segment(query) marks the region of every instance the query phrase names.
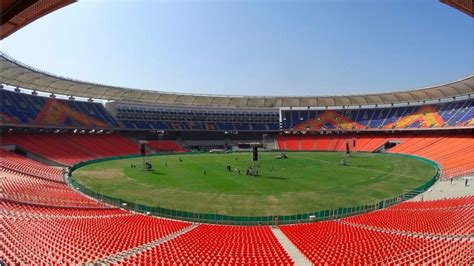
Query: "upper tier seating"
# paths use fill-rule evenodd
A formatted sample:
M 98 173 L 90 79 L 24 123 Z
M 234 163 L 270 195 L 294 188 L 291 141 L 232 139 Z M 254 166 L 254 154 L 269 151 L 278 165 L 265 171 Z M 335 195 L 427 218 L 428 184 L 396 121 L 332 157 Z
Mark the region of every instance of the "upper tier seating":
M 197 131 L 279 131 L 279 116 L 278 109 L 267 109 L 257 108 L 253 109 L 245 108 L 226 108 L 212 107 L 180 106 L 163 106 L 139 104 L 121 103 L 113 103 L 118 120 L 128 129 L 162 130 Z
M 161 106 L 141 104 L 119 103 L 112 103 L 109 110 L 113 110 L 110 114 L 103 105 L 99 103 L 43 97 L 0 89 L 0 95 L 2 106 L 0 114 L 0 123 L 11 126 L 41 126 L 67 128 L 116 128 L 169 131 L 271 131 L 276 132 L 280 130 L 279 110 L 275 108 L 229 108 L 186 106 Z M 409 105 L 400 107 L 366 108 L 334 110 L 282 110 L 282 126 L 283 130 L 311 131 L 341 129 L 341 130 L 390 129 L 457 128 L 467 127 L 474 128 L 474 99 L 465 99 L 457 101 L 415 106 Z
M 124 264 L 145 265 L 179 265 L 181 264 L 206 265 L 289 265 L 293 262 L 273 234 L 268 226 L 226 226 L 202 224 L 188 232 L 176 238 L 166 242 L 154 248 L 149 249 L 122 261 Z
M 69 100 L 64 100 L 37 96 L 0 89 L 1 107 L 0 117 L 2 123 L 13 125 L 17 124 L 34 126 L 38 125 L 45 126 L 69 127 L 76 128 L 116 128 L 120 126 L 105 109 L 103 105 L 99 103 L 88 102 Z
M 355 129 L 395 129 L 418 128 L 470 127 L 474 127 L 474 99 L 466 99 L 466 100 L 428 105 L 378 108 L 345 109 L 341 110 L 282 110 L 283 129 L 293 129 L 299 131 L 303 131 L 308 130 L 312 131 L 338 129 L 348 130 Z

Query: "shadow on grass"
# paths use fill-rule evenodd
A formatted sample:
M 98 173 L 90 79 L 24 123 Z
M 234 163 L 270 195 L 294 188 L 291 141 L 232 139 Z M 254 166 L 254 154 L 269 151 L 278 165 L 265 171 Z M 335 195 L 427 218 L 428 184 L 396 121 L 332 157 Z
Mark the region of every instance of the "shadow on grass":
M 158 175 L 167 175 L 164 173 L 155 171 L 155 170 L 148 171 L 144 170 L 139 171 L 142 172 L 144 172 L 149 174 Z
M 282 180 L 291 179 L 288 177 L 284 177 L 272 176 L 268 176 L 260 175 L 256 177 L 259 178 L 264 178 Z

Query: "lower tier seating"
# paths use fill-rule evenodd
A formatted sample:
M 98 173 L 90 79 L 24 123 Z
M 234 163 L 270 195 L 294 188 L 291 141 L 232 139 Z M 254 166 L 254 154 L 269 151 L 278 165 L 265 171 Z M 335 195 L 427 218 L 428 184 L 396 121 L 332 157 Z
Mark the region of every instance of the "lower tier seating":
M 441 136 L 428 137 L 418 136 L 399 138 L 400 144 L 390 149 L 389 152 L 394 153 L 402 153 L 415 155 L 433 160 L 440 164 L 443 169 L 443 174 L 445 178 L 448 178 L 473 172 L 474 166 L 474 140 L 474 136 L 470 135 L 460 136 L 451 136 L 439 135 Z
M 442 167 L 444 179 L 450 178 L 470 173 L 474 171 L 474 136 L 470 135 L 455 135 L 433 134 L 427 135 L 419 134 L 415 135 L 411 134 L 401 134 L 373 135 L 368 134 L 342 135 L 335 134 L 323 135 L 305 134 L 307 135 L 293 135 L 279 135 L 277 139 L 278 146 L 280 150 L 300 151 L 346 151 L 346 143 L 348 143 L 351 151 L 357 151 L 372 152 L 381 147 L 389 141 L 399 143 L 395 147 L 389 148 L 386 152 L 408 154 L 423 157 L 437 162 Z
M 469 203 L 466 205 L 443 208 L 438 207 L 437 200 L 433 204 L 427 203 L 433 207 L 427 207 L 420 209 L 415 206 L 408 206 L 395 208 L 391 208 L 360 215 L 349 217 L 342 220 L 342 221 L 359 225 L 404 232 L 408 232 L 437 235 L 466 236 L 474 235 L 474 196 L 465 198 Z M 443 200 L 448 202 L 451 200 Z
M 157 152 L 185 152 L 186 150 L 176 142 L 171 140 L 161 140 L 157 141 L 148 141 L 147 146 Z
M 70 208 L 66 207 L 46 206 L 42 206 L 32 205 L 10 201 L 4 200 L 0 205 L 5 215 L 10 216 L 35 218 L 36 217 L 65 218 L 95 217 L 99 218 L 104 217 L 126 216 L 131 214 L 130 212 L 117 208 L 113 207 L 93 208 Z
M 387 233 L 345 224 L 333 221 L 281 226 L 279 227 L 295 246 L 314 264 L 339 265 L 400 264 L 451 264 L 472 262 L 472 258 L 467 258 L 474 242 L 468 238 L 438 238 Z
M 140 154 L 139 145 L 135 143 L 127 137 L 121 135 L 107 134 L 98 135 L 90 134 L 4 134 L 2 138 L 3 144 L 14 144 L 35 154 L 64 165 L 72 165 L 76 163 L 101 157 L 119 156 L 121 155 Z
M 70 166 L 82 161 L 91 160 L 96 158 L 127 155 L 140 154 L 140 148 L 138 143 L 136 143 L 129 138 L 123 135 L 113 134 L 17 134 L 6 134 L 2 135 L 2 142 L 5 144 L 13 144 L 35 154 L 61 164 Z M 182 152 L 186 150 L 174 141 L 168 140 L 160 141 L 149 141 L 148 146 L 157 152 Z
M 6 200 L 34 205 L 43 206 L 41 205 L 49 206 L 79 208 L 103 208 L 104 205 L 93 200 L 87 198 L 72 190 L 64 183 L 56 182 L 17 172 L 6 169 L 0 167 L 0 171 L 2 184 L 2 189 L 0 192 L 0 198 Z
M 308 134 L 304 135 L 278 135 L 277 142 L 280 150 L 301 151 L 346 151 L 346 143 L 348 143 L 351 151 L 362 151 L 371 152 L 383 145 L 389 138 L 369 134 L 359 135 L 337 135 L 339 134 L 321 135 Z
M 27 159 L 14 153 L 10 152 L 0 149 L 0 165 L 1 167 L 15 171 L 18 171 L 32 175 L 38 176 L 49 179 L 63 182 L 62 174 L 63 174 L 62 170 L 50 167 L 39 162 Z
M 61 172 L 8 152 L 3 152 L 0 167 L 0 179 L 2 186 L 0 192 L 0 261 L 8 265 L 62 265 L 91 263 L 151 242 L 162 239 L 191 226 L 191 223 L 150 217 L 106 205 L 88 198 L 71 189 L 61 179 Z M 333 265 L 378 264 L 430 264 L 473 265 L 474 241 L 471 237 L 474 233 L 474 196 L 423 202 L 405 202 L 386 209 L 340 220 L 280 226 L 281 230 L 298 249 L 313 263 Z M 290 265 L 294 263 L 268 226 L 237 226 L 201 224 L 190 230 L 158 245 L 127 256 L 117 264 L 162 265 Z M 425 139 L 419 142 L 408 142 L 401 138 L 400 152 L 415 153 L 441 160 L 447 168 L 461 152 L 456 147 L 453 153 L 444 153 L 438 148 L 434 153 L 425 145 L 442 147 L 435 143 L 457 146 L 468 139 L 454 140 L 447 142 L 442 138 Z M 323 139 L 313 146 L 336 150 L 343 149 L 346 140 Z M 358 141 L 361 150 L 375 146 L 372 138 Z M 116 152 L 108 149 L 109 153 L 103 150 L 98 154 L 87 154 L 93 158 Z M 34 144 L 48 150 L 48 145 L 29 140 Z M 302 147 L 303 139 L 289 145 Z
M 161 238 L 187 227 L 190 223 L 150 217 L 129 212 L 94 201 L 70 189 L 65 183 L 51 180 L 45 177 L 50 177 L 51 171 L 46 166 L 42 165 L 37 168 L 46 176 L 34 176 L 27 173 L 22 173 L 22 169 L 30 173 L 30 168 L 7 169 L 0 166 L 0 173 L 2 188 L 0 192 L 0 241 L 0 260 L 8 265 L 27 264 L 32 265 L 45 264 L 52 265 L 79 264 L 90 262 Z M 30 159 L 22 158 L 23 162 L 29 165 L 36 165 Z
M 187 265 L 191 264 L 196 265 L 289 265 L 293 263 L 268 226 L 254 226 L 250 227 L 242 226 L 226 226 L 202 224 L 188 232 L 176 238 L 166 242 L 154 248 L 145 251 L 122 261 L 125 264 L 158 265 Z
M 133 215 L 117 217 L 92 217 L 82 218 L 78 217 L 68 218 L 30 218 L 1 215 L 0 221 L 1 225 L 0 229 L 2 238 L 0 242 L 1 249 L 6 251 L 3 259 L 8 265 L 19 264 L 25 264 L 36 265 L 40 264 L 59 265 L 84 263 L 94 261 L 105 257 L 152 241 L 189 226 L 189 223 L 155 218 L 139 215 Z
M 448 200 L 444 199 L 426 201 L 411 201 L 403 202 L 399 204 L 392 206 L 389 209 L 395 210 L 402 209 L 416 210 L 421 209 L 442 209 L 451 208 L 470 207 L 474 204 L 473 200 L 474 200 L 472 196 L 464 196 L 466 197 L 452 198 Z

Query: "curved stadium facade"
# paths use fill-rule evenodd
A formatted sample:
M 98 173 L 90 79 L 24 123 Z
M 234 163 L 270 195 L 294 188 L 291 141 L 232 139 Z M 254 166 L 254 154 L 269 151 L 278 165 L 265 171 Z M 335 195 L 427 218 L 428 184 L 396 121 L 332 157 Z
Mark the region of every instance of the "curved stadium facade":
M 50 93 L 50 99 L 22 95 L 21 97 L 38 101 L 37 113 L 48 114 L 44 109 L 52 109 L 61 110 L 79 117 L 82 110 L 73 107 L 74 105 L 89 106 L 98 112 L 84 113 L 83 122 L 79 123 L 82 127 L 170 131 L 182 130 L 191 131 L 267 131 L 272 132 L 283 131 L 287 132 L 328 131 L 358 131 L 362 130 L 468 128 L 473 126 L 472 115 L 472 97 L 474 90 L 474 76 L 470 76 L 451 83 L 418 89 L 387 93 L 344 96 L 304 97 L 273 97 L 221 96 L 167 93 L 121 88 L 89 83 L 61 77 L 31 68 L 2 54 L 0 60 L 2 83 L 18 92 L 20 88 L 30 90 L 34 96 L 39 92 Z M 6 111 L 2 113 L 5 124 L 28 125 L 35 125 L 35 121 L 43 119 L 31 113 L 20 117 L 13 112 Z M 109 101 L 104 107 L 100 104 L 94 104 L 92 99 L 100 99 Z M 64 121 L 54 121 L 58 123 L 38 123 L 47 126 L 62 126 Z M 89 102 L 73 101 L 75 97 L 89 98 Z M 9 93 L 12 103 L 21 104 L 15 98 L 14 93 Z M 60 95 L 69 97 L 69 101 L 55 99 Z M 69 126 L 73 127 L 75 122 L 71 121 Z M 21 106 L 15 107 L 21 113 Z M 91 121 L 89 125 L 84 121 Z

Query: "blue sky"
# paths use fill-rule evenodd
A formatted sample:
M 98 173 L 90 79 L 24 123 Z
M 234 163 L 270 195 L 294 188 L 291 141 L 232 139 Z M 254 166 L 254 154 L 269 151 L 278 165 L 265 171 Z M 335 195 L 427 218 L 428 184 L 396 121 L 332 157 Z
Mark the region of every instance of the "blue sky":
M 2 41 L 2 50 L 18 60 L 48 72 L 83 80 L 127 87 L 191 93 L 252 95 L 317 95 L 350 94 L 407 89 L 448 82 L 474 73 L 474 19 L 435 0 L 388 0 L 342 1 L 338 0 L 312 1 L 295 0 L 283 1 L 258 0 L 248 1 L 182 1 L 122 1 L 104 0 L 100 1 L 81 1 L 59 10 L 34 22 Z

